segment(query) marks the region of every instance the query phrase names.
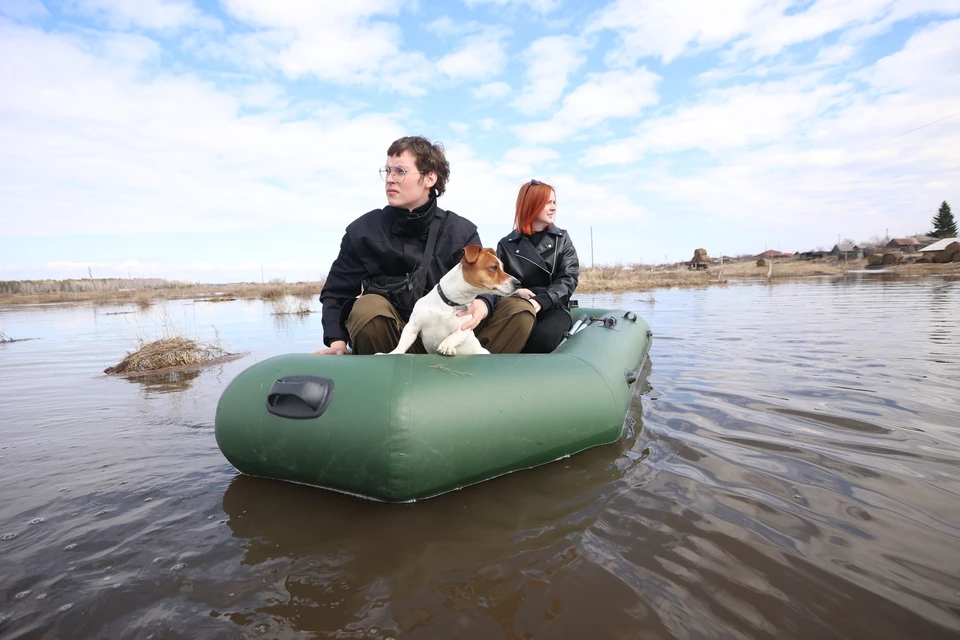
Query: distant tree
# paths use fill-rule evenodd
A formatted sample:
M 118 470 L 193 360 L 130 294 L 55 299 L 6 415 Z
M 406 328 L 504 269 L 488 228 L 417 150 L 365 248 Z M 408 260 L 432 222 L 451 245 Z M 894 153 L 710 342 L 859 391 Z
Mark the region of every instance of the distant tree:
M 934 237 L 940 238 L 957 237 L 957 225 L 948 203 L 944 200 L 933 220 L 934 229 L 928 234 Z

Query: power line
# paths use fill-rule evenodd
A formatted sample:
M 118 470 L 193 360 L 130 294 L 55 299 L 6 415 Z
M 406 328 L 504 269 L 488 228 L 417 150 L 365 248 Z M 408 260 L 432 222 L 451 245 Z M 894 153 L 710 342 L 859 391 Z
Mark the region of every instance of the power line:
M 886 139 L 856 150 L 858 151 L 864 150 L 903 136 L 948 119 L 960 115 L 960 111 L 957 112 L 934 121 L 896 135 Z

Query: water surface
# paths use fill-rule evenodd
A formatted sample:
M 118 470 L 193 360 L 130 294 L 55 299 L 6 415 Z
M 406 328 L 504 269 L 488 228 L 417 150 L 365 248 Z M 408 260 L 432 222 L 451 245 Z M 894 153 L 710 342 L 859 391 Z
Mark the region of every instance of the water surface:
M 276 317 L 260 301 L 211 302 L 174 301 L 149 308 L 60 305 L 0 309 L 0 331 L 25 341 L 0 346 L 0 632 L 3 638 L 910 638 L 948 638 L 960 635 L 960 344 L 958 333 L 959 283 L 934 278 L 905 281 L 866 274 L 766 286 L 755 284 L 638 294 L 578 296 L 582 305 L 634 309 L 648 321 L 655 334 L 645 384 L 632 403 L 623 440 L 528 472 L 517 473 L 413 505 L 382 505 L 296 485 L 238 476 L 216 448 L 212 419 L 221 390 L 242 369 L 268 356 L 320 347 L 320 317 Z M 155 340 L 167 330 L 212 341 L 218 332 L 225 348 L 249 355 L 199 372 L 132 380 L 101 375 L 142 337 Z

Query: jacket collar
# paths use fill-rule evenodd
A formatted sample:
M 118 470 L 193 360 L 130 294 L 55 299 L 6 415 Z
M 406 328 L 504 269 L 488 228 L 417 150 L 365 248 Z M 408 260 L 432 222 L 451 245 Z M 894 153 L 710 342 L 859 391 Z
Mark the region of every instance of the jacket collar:
M 509 242 L 516 242 L 523 238 L 527 237 L 518 230 L 514 230 L 504 238 Z M 564 231 L 555 226 L 557 225 L 552 225 L 546 229 L 548 234 L 558 236 L 562 236 Z
M 427 203 L 412 210 L 389 206 L 384 207 L 384 211 L 392 215 L 391 234 L 407 237 L 421 237 L 427 235 L 430 224 L 439 211 L 436 198 L 430 198 Z
M 532 263 L 551 275 L 558 259 L 556 251 L 559 244 L 557 238 L 563 235 L 564 231 L 552 224 L 546 231 L 547 235 L 535 246 L 529 237 L 515 230 L 506 237 L 507 241 L 516 243 L 511 249 L 511 253 Z M 552 265 L 547 262 L 541 252 L 547 255 L 553 254 Z M 555 236 L 548 240 L 548 236 Z

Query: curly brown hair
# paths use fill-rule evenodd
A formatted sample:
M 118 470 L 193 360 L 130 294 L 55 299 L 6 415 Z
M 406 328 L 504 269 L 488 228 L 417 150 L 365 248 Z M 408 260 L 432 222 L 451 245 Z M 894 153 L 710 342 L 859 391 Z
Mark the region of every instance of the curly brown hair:
M 432 188 L 433 197 L 439 197 L 445 192 L 446 184 L 449 179 L 450 171 L 449 163 L 446 158 L 443 144 L 439 141 L 431 142 L 428 138 L 420 136 L 410 136 L 397 139 L 389 147 L 387 151 L 388 158 L 401 155 L 404 151 L 408 151 L 416 157 L 417 168 L 421 173 L 421 182 L 424 174 L 434 172 L 438 179 Z

